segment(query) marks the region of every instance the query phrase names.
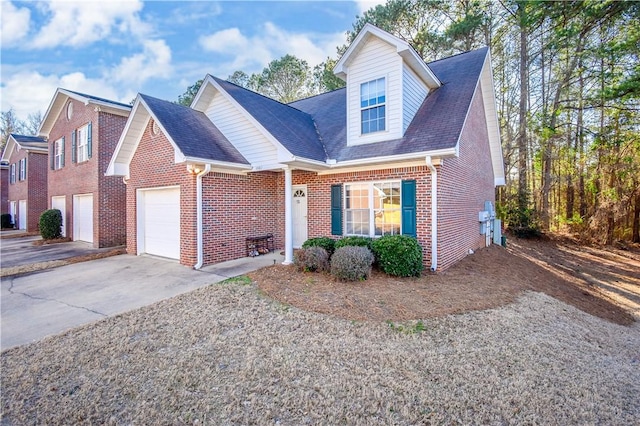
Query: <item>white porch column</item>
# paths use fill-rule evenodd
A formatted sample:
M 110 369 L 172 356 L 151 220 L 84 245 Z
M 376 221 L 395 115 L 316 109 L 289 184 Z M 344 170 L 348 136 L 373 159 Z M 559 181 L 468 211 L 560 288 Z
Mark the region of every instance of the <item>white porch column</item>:
M 285 181 L 285 258 L 282 264 L 287 265 L 293 263 L 293 228 L 292 205 L 292 170 L 288 167 L 284 167 Z

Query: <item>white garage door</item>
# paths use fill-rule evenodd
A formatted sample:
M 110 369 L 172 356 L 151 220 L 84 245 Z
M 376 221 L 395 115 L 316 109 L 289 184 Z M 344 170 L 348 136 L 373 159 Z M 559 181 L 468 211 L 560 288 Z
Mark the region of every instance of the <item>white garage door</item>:
M 86 194 L 84 195 L 74 195 L 73 200 L 73 239 L 93 243 L 93 194 Z
M 27 229 L 27 201 L 25 200 L 19 200 L 18 207 L 18 229 L 25 230 Z
M 180 188 L 160 188 L 158 189 L 140 190 L 138 198 L 138 254 L 146 253 L 179 260 L 180 254 Z
M 51 198 L 51 208 L 60 210 L 62 217 L 61 236 L 64 237 L 66 236 L 65 222 L 66 222 L 66 196 L 56 196 Z

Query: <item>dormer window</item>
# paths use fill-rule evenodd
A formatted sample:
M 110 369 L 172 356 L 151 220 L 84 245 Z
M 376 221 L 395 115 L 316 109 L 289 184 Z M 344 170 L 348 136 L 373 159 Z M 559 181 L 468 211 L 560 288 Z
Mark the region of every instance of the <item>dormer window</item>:
M 384 77 L 361 84 L 360 89 L 361 125 L 361 134 L 365 134 L 382 131 L 386 129 L 385 121 L 386 117 L 386 94 L 385 79 Z

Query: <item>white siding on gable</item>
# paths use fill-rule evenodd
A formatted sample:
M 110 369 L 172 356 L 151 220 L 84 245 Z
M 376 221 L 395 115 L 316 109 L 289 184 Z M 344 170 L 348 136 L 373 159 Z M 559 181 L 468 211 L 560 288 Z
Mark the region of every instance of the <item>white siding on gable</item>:
M 212 121 L 231 143 L 253 166 L 270 165 L 277 163 L 277 151 L 275 146 L 244 116 L 240 110 L 220 93 L 216 93 L 209 106 L 205 111 L 206 116 Z
M 402 91 L 403 87 L 402 68 L 402 58 L 396 53 L 396 48 L 375 37 L 370 37 L 348 67 L 347 80 L 347 93 L 348 145 L 356 145 L 400 138 L 403 133 Z M 386 130 L 362 135 L 361 130 L 360 84 L 382 77 L 386 79 Z
M 403 69 L 403 124 L 402 133 L 404 134 L 424 100 L 428 94 L 428 89 L 424 83 L 420 81 L 416 74 L 404 64 Z

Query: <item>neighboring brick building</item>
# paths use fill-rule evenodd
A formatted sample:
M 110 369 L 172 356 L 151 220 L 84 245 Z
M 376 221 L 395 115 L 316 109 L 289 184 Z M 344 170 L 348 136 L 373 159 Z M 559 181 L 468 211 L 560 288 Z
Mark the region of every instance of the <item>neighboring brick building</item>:
M 9 213 L 8 192 L 8 188 L 9 170 L 9 166 L 8 162 L 2 161 L 0 164 L 0 214 L 4 214 Z
M 39 220 L 41 213 L 47 209 L 47 145 L 46 140 L 40 137 L 10 134 L 2 156 L 2 161 L 8 162 L 8 189 L 7 193 L 8 211 L 12 216 L 12 220 L 16 228 L 32 232 L 38 231 Z
M 426 64 L 407 43 L 367 23 L 333 70 L 345 82 L 347 87 L 286 105 L 212 76 L 206 76 L 190 108 L 139 94 L 106 173 L 127 179 L 127 201 L 128 253 L 148 253 L 177 259 L 194 268 L 247 255 L 246 237 L 272 233 L 277 247 L 285 249 L 285 264 L 292 261 L 293 248 L 301 245 L 308 237 L 353 235 L 376 236 L 400 233 L 416 237 L 424 249 L 424 265 L 442 271 L 474 250 L 491 242 L 481 232 L 480 214 L 495 200 L 495 186 L 504 184 L 504 172 L 489 52 L 487 47 Z
M 63 89 L 58 88 L 40 126 L 39 135 L 47 138 L 49 155 L 48 206 L 63 211 L 63 235 L 73 239 L 92 243 L 94 247 L 106 247 L 126 244 L 126 188 L 121 178 L 104 175 L 118 140 L 122 132 L 131 109 L 129 105 Z

